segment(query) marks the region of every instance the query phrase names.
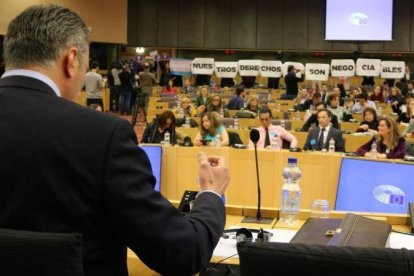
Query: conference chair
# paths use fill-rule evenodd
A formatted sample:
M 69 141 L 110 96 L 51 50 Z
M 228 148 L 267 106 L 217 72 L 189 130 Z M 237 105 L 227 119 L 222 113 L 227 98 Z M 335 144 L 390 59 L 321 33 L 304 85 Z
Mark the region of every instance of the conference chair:
M 84 276 L 81 250 L 82 244 L 81 234 L 50 233 L 22 231 L 6 229 L 0 229 L 0 274 L 10 276 L 24 275 L 37 276 Z
M 341 247 L 321 245 L 316 245 L 281 243 L 242 242 L 237 244 L 240 261 L 240 271 L 242 276 L 247 275 L 263 276 L 266 275 L 288 275 L 292 276 L 301 275 L 336 276 L 355 275 L 374 276 L 381 275 L 404 276 L 413 275 L 414 267 L 414 251 L 405 249 L 375 248 L 351 247 Z

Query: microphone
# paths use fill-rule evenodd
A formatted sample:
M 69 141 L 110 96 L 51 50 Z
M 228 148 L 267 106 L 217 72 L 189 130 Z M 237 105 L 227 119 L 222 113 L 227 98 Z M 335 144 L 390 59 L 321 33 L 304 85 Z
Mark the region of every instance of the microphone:
M 261 209 L 261 192 L 260 185 L 259 170 L 258 165 L 257 146 L 257 142 L 258 142 L 260 138 L 260 134 L 258 130 L 256 129 L 252 129 L 250 132 L 250 139 L 253 143 L 254 144 L 255 156 L 256 169 L 257 183 L 258 201 L 258 205 L 257 209 L 256 218 L 259 222 L 260 221 L 262 217 L 260 207 Z

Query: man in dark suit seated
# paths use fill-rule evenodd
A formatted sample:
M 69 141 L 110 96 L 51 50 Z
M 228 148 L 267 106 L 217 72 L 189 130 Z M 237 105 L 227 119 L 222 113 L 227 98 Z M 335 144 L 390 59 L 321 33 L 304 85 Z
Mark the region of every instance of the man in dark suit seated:
M 321 150 L 326 149 L 327 151 L 329 146 L 329 142 L 332 138 L 335 142 L 335 151 L 344 152 L 345 150 L 345 143 L 341 131 L 332 127 L 331 124 L 331 117 L 332 115 L 330 111 L 326 109 L 318 110 L 317 115 L 319 126 L 311 130 L 308 134 L 306 142 L 303 149 L 310 150 Z
M 199 153 L 199 182 L 201 191 L 188 214 L 183 216 L 159 193 L 154 190 L 155 181 L 147 155 L 137 145 L 137 138 L 129 122 L 120 118 L 85 108 L 73 102 L 79 95 L 88 67 L 90 30 L 78 15 L 68 9 L 55 5 L 30 7 L 10 22 L 4 41 L 4 55 L 7 67 L 5 73 L 0 81 L 0 115 L 3 119 L 0 125 L 1 138 L 0 149 L 0 228 L 45 232 L 81 233 L 83 240 L 83 266 L 86 276 L 116 275 L 127 275 L 126 256 L 127 245 L 151 268 L 163 275 L 192 275 L 208 264 L 213 251 L 224 228 L 225 216 L 222 198 L 229 181 L 227 168 L 222 157 L 208 158 L 205 154 Z
M 319 124 L 317 116 L 317 113 L 318 111 L 326 108 L 326 104 L 322 102 L 320 102 L 316 104 L 316 111 L 314 111 L 315 113 L 311 115 L 305 123 L 302 128 L 305 131 L 309 131 L 309 130 L 312 126 L 316 126 L 316 128 Z M 339 125 L 338 120 L 336 116 L 332 114 L 331 117 L 332 128 L 339 129 Z

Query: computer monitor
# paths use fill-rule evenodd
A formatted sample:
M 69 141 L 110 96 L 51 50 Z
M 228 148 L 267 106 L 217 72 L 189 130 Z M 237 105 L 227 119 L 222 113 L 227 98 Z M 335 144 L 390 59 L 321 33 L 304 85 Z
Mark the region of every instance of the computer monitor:
M 154 189 L 159 192 L 160 190 L 161 179 L 162 161 L 162 146 L 158 145 L 140 145 L 140 149 L 141 147 L 146 153 L 148 157 L 151 164 L 153 175 L 155 176 L 156 180 L 155 188 Z
M 414 187 L 413 183 L 414 177 L 414 165 L 381 161 L 345 158 L 343 158 L 341 167 L 337 193 L 335 210 L 344 211 L 386 213 L 407 214 L 408 206 L 408 202 L 414 202 Z

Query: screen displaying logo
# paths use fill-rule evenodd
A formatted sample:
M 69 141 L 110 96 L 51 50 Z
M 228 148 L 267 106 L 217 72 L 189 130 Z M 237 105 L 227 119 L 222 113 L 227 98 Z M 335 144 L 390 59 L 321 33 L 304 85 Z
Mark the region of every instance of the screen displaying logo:
M 366 14 L 358 12 L 354 13 L 353 12 L 350 16 L 349 14 L 348 20 L 349 20 L 351 24 L 359 26 L 362 25 L 367 25 L 368 23 L 368 16 Z
M 405 194 L 404 191 L 399 188 L 395 186 L 389 185 L 380 185 L 376 187 L 375 187 L 372 192 L 375 199 L 384 204 L 395 205 L 403 205 L 404 203 Z

